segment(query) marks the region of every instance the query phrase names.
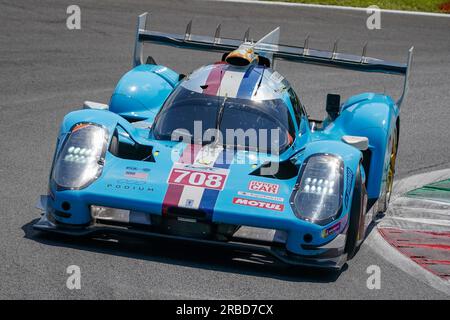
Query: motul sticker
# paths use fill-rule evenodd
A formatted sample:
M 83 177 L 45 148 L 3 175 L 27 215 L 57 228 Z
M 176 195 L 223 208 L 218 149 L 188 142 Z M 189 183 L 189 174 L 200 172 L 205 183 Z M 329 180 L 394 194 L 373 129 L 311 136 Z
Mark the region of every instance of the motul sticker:
M 253 191 L 257 191 L 262 192 L 273 194 L 277 194 L 279 189 L 279 185 L 277 184 L 268 183 L 264 182 L 256 181 L 250 181 L 248 189 Z
M 267 202 L 256 200 L 241 198 L 233 198 L 233 204 L 241 205 L 259 208 L 277 211 L 283 211 L 284 209 L 284 205 L 275 203 Z

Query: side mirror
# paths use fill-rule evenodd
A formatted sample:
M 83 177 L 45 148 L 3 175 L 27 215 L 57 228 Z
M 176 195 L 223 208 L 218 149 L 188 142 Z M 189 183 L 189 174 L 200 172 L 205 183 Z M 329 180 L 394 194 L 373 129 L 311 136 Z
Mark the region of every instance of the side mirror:
M 337 94 L 329 94 L 327 95 L 326 106 L 326 110 L 331 120 L 335 120 L 339 114 L 340 108 L 340 104 L 341 96 Z
M 96 102 L 88 101 L 84 101 L 83 105 L 83 109 L 93 109 L 104 110 L 108 110 L 109 108 L 110 107 L 106 104 Z
M 367 137 L 357 136 L 343 136 L 342 139 L 342 141 L 360 150 L 361 151 L 367 150 L 369 146 L 369 141 Z

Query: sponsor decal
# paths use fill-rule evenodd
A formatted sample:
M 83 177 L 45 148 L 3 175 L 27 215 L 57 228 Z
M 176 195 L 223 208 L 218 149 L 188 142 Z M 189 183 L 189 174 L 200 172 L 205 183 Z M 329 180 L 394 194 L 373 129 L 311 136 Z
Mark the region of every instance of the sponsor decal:
M 322 238 L 325 238 L 336 233 L 340 230 L 341 224 L 341 222 L 339 222 L 331 227 L 322 231 Z
M 353 173 L 351 169 L 349 168 L 347 168 L 347 172 L 346 177 L 347 178 L 346 185 L 345 202 L 346 207 L 348 207 L 348 205 L 351 189 L 352 184 L 353 180 Z
M 131 166 L 127 166 L 125 169 L 124 176 L 126 178 L 132 179 L 147 180 L 148 178 L 148 174 L 150 171 L 150 169 L 148 168 L 139 168 Z
M 124 175 L 126 178 L 137 179 L 143 180 L 147 180 L 148 176 L 148 173 L 142 172 L 130 171 L 126 171 Z
M 283 81 L 284 77 L 276 71 L 275 71 L 271 74 L 270 79 L 270 80 L 274 81 L 276 83 L 281 83 Z
M 216 160 L 215 157 L 201 156 L 196 162 L 203 165 L 209 165 L 215 161 Z
M 220 169 L 216 167 L 212 167 L 196 165 L 182 164 L 175 164 L 175 166 L 180 167 L 191 170 L 200 171 L 207 171 L 214 172 L 219 170 L 220 172 Z
M 194 204 L 194 200 L 192 199 L 186 199 L 186 201 L 184 207 L 188 208 L 192 208 Z
M 140 168 L 129 166 L 128 165 L 125 169 L 128 171 L 138 171 L 149 172 L 152 170 L 149 168 Z
M 248 206 L 252 207 L 265 209 L 277 211 L 283 211 L 284 209 L 284 205 L 282 204 L 268 202 L 257 200 L 242 198 L 235 197 L 234 199 L 233 197 L 233 204 Z
M 253 191 L 257 191 L 266 193 L 277 194 L 279 190 L 279 185 L 265 182 L 257 181 L 250 181 L 248 188 L 249 190 Z
M 243 191 L 238 191 L 238 195 L 243 196 L 247 196 L 247 197 L 264 199 L 273 201 L 284 202 L 284 198 L 280 197 L 270 196 L 272 195 L 259 194 Z
M 163 202 L 162 209 L 162 214 L 165 215 L 171 206 L 198 209 L 206 213 L 206 218 L 211 221 L 216 202 L 220 192 L 224 188 L 229 172 L 229 163 L 221 161 L 223 158 L 234 157 L 234 151 L 224 151 L 222 148 L 213 150 L 209 147 L 204 147 L 196 145 L 188 145 L 180 155 L 179 159 L 173 165 L 167 180 L 168 186 Z M 209 161 L 203 161 L 207 157 Z
M 187 186 L 198 187 L 206 189 L 223 190 L 224 185 L 227 178 L 227 171 L 223 170 L 224 171 L 211 172 L 188 169 L 184 166 L 174 165 L 169 176 L 168 183 L 170 184 Z
M 141 185 L 133 184 L 135 185 L 129 184 L 118 183 L 120 182 L 116 183 L 108 183 L 106 186 L 106 188 L 110 189 L 119 190 L 129 191 L 146 192 L 152 192 L 155 190 L 151 187 L 149 187 Z
M 158 73 L 162 73 L 167 71 L 167 67 L 162 67 L 160 68 L 155 70 L 152 72 Z

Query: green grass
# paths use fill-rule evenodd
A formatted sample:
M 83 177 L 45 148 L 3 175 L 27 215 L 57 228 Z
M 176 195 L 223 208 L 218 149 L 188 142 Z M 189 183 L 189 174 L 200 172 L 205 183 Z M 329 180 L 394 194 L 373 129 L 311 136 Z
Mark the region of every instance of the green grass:
M 376 5 L 383 9 L 406 10 L 414 11 L 435 12 L 444 12 L 440 9 L 440 5 L 444 3 L 450 3 L 450 0 L 284 0 L 282 1 L 291 2 L 315 4 L 337 5 L 344 6 L 361 7 L 365 8 L 372 5 Z

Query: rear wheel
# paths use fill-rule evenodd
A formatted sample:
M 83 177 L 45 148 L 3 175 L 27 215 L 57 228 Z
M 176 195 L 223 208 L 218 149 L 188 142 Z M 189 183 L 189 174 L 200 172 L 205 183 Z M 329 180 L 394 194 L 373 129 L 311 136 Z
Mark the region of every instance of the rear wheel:
M 358 246 L 364 237 L 364 221 L 366 194 L 365 187 L 362 181 L 361 175 L 359 169 L 356 176 L 355 186 L 352 199 L 351 206 L 349 226 L 347 232 L 347 236 L 345 250 L 347 254 L 349 260 L 354 257 L 357 251 Z
M 383 185 L 382 192 L 379 201 L 378 209 L 378 213 L 383 213 L 387 210 L 392 193 L 393 189 L 393 185 L 395 173 L 395 167 L 397 155 L 398 145 L 398 129 L 397 125 L 396 125 L 390 136 L 386 156 L 389 162 L 385 170 L 385 181 Z

